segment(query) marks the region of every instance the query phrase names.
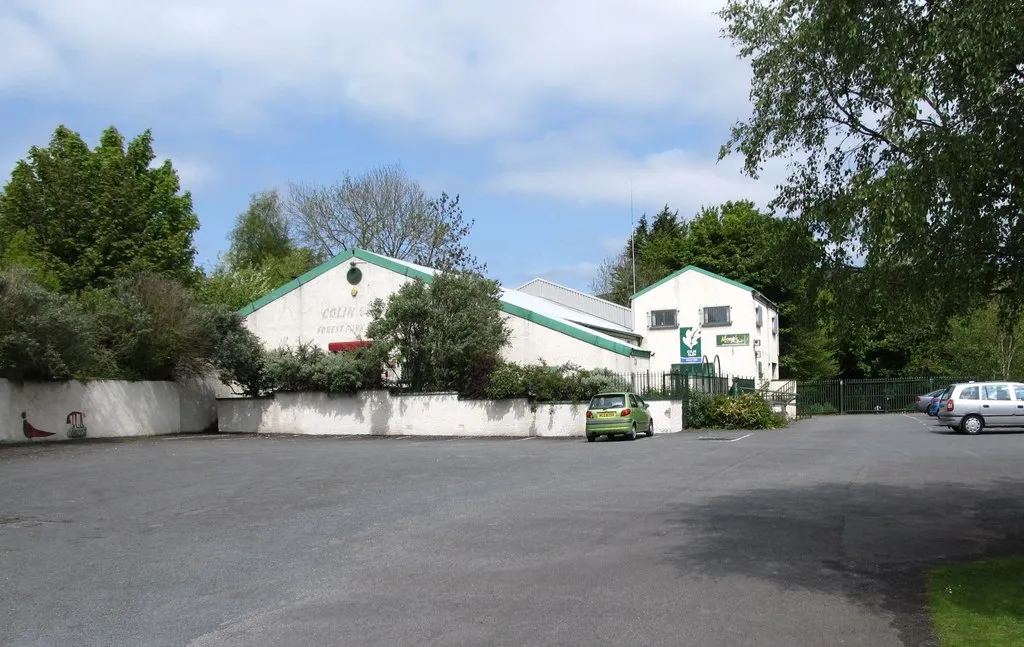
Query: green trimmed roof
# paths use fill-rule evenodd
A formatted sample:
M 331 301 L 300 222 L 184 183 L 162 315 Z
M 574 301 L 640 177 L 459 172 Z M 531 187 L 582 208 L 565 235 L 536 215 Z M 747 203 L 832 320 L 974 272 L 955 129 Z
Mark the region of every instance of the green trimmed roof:
M 755 292 L 754 289 L 746 285 L 704 269 L 693 265 L 689 265 L 663 278 L 651 285 L 633 294 L 630 298 L 630 301 L 689 271 L 695 271 L 706 276 L 716 279 L 749 292 Z
M 637 292 L 630 297 L 631 301 L 665 283 L 689 271 L 695 271 L 706 276 L 719 280 L 731 285 L 752 293 L 758 298 L 767 304 L 778 310 L 778 306 L 758 291 L 749 286 L 694 265 L 689 265 L 663 278 L 649 286 Z
M 238 310 L 237 314 L 243 318 L 249 315 L 336 267 L 354 258 L 361 260 L 408 277 L 418 279 L 430 283 L 435 275 L 426 268 L 410 264 L 360 249 L 350 249 L 344 251 L 322 264 Z M 504 312 L 569 336 L 584 342 L 625 356 L 650 357 L 650 351 L 634 347 L 586 330 L 579 324 L 571 324 L 507 302 L 503 299 L 500 304 Z

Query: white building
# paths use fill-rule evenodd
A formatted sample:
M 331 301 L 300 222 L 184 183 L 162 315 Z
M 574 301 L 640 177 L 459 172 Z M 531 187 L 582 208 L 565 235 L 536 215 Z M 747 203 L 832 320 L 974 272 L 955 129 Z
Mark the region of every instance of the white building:
M 779 355 L 779 326 L 777 305 L 750 287 L 695 266 L 687 266 L 633 295 L 631 301 L 635 331 L 643 336 L 642 347 L 651 351 L 651 370 L 656 372 L 671 371 L 674 365 L 699 365 L 704 362 L 715 364 L 717 374 L 771 380 L 778 379 Z
M 656 384 L 658 375 L 675 371 L 705 372 L 709 363 L 717 375 L 778 380 L 779 348 L 778 307 L 748 286 L 691 265 L 634 294 L 629 308 L 538 278 L 517 289 L 502 289 L 501 306 L 511 330 L 510 342 L 503 353 L 506 360 L 527 364 L 545 361 L 552 366 L 570 362 L 587 369 L 603 368 L 619 373 L 651 373 Z M 310 341 L 326 350 L 340 351 L 368 344 L 369 306 L 377 297 L 385 300 L 409 280 L 433 281 L 435 270 L 358 249 L 348 250 L 240 310 L 246 326 L 270 348 Z
M 413 280 L 432 281 L 435 270 L 358 249 L 346 251 L 240 310 L 246 326 L 270 348 L 309 342 L 331 351 L 351 349 L 367 343 L 366 330 L 371 321 L 368 308 L 376 298 L 386 299 L 406 283 Z M 636 373 L 649 371 L 650 351 L 640 346 L 640 336 L 627 326 L 520 291 L 503 289 L 501 305 L 511 329 L 510 342 L 503 353 L 506 360 L 525 364 L 543 361 L 553 365 L 571 362 L 587 369 L 605 368 L 620 373 Z

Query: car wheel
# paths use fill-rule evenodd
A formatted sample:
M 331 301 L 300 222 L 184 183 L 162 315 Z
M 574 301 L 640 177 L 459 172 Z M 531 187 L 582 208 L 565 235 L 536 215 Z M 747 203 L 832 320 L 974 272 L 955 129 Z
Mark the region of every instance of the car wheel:
M 634 422 L 631 427 L 631 429 L 629 433 L 629 439 L 631 440 L 635 440 L 637 436 L 636 424 Z
M 589 432 L 586 433 L 586 438 L 588 442 L 595 442 L 597 437 L 596 438 L 596 434 Z
M 984 422 L 981 417 L 974 415 L 966 416 L 961 423 L 961 428 L 965 434 L 976 435 L 984 429 Z
M 650 437 L 654 435 L 654 424 L 652 419 L 649 423 L 648 430 L 647 428 L 646 435 L 648 437 Z

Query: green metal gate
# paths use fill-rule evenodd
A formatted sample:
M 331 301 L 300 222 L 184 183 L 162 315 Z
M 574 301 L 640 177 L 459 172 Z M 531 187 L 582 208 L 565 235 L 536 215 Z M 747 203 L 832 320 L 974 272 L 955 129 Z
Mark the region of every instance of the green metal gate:
M 957 382 L 966 382 L 977 378 L 965 377 L 925 377 L 921 378 L 889 378 L 846 380 L 831 380 L 798 382 L 796 396 L 798 417 L 832 414 L 885 413 L 911 411 L 916 408 L 917 396 L 922 395 Z

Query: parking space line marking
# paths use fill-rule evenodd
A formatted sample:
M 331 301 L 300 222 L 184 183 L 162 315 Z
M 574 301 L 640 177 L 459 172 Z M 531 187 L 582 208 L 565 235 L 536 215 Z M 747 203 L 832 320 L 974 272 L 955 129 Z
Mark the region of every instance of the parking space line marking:
M 752 434 L 746 434 L 746 435 L 727 441 L 728 442 L 735 442 L 743 439 L 752 435 Z

